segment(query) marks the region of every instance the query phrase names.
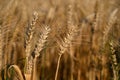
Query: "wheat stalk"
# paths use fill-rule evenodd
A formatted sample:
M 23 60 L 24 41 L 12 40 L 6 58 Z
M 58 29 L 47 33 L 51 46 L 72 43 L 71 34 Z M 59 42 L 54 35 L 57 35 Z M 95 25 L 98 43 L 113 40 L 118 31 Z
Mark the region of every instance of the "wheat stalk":
M 2 49 L 3 45 L 3 41 L 2 30 L 2 26 L 0 24 L 0 71 L 2 67 L 2 54 L 3 50 Z

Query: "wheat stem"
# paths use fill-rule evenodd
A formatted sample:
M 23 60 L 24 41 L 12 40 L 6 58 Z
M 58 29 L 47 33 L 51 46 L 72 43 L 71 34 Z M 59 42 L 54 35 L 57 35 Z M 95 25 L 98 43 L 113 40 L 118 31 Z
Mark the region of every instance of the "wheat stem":
M 59 53 L 59 59 L 58 57 L 57 67 L 55 75 L 55 80 L 57 80 L 59 68 L 60 66 L 60 61 L 63 54 Z
M 2 48 L 3 44 L 1 43 L 3 43 L 2 30 L 2 26 L 0 24 L 0 71 L 2 67 Z

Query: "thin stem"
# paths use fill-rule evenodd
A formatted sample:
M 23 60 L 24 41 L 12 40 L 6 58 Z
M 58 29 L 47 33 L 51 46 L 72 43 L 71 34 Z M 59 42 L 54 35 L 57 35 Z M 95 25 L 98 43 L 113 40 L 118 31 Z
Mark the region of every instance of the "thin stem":
M 3 44 L 2 35 L 2 26 L 0 24 L 0 71 L 2 67 L 2 45 L 3 47 L 2 42 Z
M 70 46 L 70 54 L 71 66 L 71 80 L 75 80 L 73 79 L 74 75 L 73 77 L 74 71 L 74 63 L 73 59 L 74 53 L 74 49 L 71 43 Z
M 58 59 L 56 72 L 55 76 L 55 80 L 57 80 L 59 68 L 60 66 L 60 62 L 62 55 L 63 54 L 59 54 L 59 58 Z
M 31 78 L 30 80 L 34 80 L 34 75 L 35 63 L 35 59 L 33 59 L 33 63 L 32 67 Z M 36 80 L 36 79 L 35 78 L 35 80 Z
M 36 67 L 37 57 L 35 57 L 33 61 L 33 65 L 32 70 L 31 80 L 39 80 L 38 76 L 36 72 Z

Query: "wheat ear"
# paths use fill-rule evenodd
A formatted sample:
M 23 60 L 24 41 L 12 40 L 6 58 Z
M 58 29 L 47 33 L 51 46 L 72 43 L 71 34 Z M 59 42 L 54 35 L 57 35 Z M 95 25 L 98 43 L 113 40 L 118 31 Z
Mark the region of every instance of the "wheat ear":
M 103 47 L 105 45 L 108 39 L 109 32 L 110 32 L 116 20 L 117 19 L 116 14 L 118 11 L 118 9 L 116 9 L 111 13 L 109 21 L 104 32 L 103 41 Z
M 35 58 L 39 56 L 40 55 L 40 51 L 43 49 L 44 45 L 44 44 L 47 40 L 48 34 L 49 34 L 51 29 L 50 28 L 49 26 L 45 25 L 43 31 L 42 29 L 42 34 L 39 35 L 39 38 L 36 45 L 35 52 Z
M 58 42 L 58 44 L 60 48 L 59 58 L 58 59 L 56 72 L 55 76 L 55 80 L 57 80 L 58 72 L 60 64 L 60 61 L 62 56 L 66 50 L 67 50 L 71 43 L 74 38 L 74 37 L 76 34 L 76 30 L 72 29 L 67 35 L 62 42 L 63 43 Z
M 31 54 L 30 53 L 31 45 L 31 41 L 33 37 L 35 27 L 36 21 L 38 18 L 38 13 L 36 11 L 34 14 L 34 18 L 31 24 L 28 28 L 27 34 L 26 45 L 26 62 L 27 60 L 26 64 L 27 62 L 26 67 L 26 73 L 32 74 L 31 73 L 32 69 L 31 68 L 32 63 L 31 60 L 27 59 L 29 58 Z
M 111 55 L 112 64 L 113 72 L 113 76 L 114 80 L 119 80 L 119 69 L 118 65 L 115 51 L 114 47 L 113 43 L 114 44 L 112 40 L 110 43 Z
M 64 38 L 62 42 L 58 41 L 58 44 L 60 48 L 59 58 L 58 58 L 56 71 L 55 76 L 55 80 L 57 80 L 59 67 L 60 65 L 60 61 L 62 56 L 68 48 L 69 47 L 71 43 L 74 38 L 75 34 L 76 36 L 77 28 L 73 23 L 72 17 L 73 13 L 72 8 L 74 7 L 71 5 L 69 5 L 68 18 L 68 22 L 67 23 L 68 29 L 69 29 L 66 37 Z
M 33 61 L 33 68 L 32 79 L 30 80 L 39 80 L 39 79 L 36 73 L 36 65 L 37 57 L 40 56 L 40 52 L 43 48 L 45 43 L 47 40 L 48 34 L 49 34 L 51 29 L 50 28 L 50 27 L 46 25 L 42 31 L 42 33 L 43 34 L 39 35 L 39 38 L 37 42 L 36 47 L 34 51 L 35 55 L 35 57 Z

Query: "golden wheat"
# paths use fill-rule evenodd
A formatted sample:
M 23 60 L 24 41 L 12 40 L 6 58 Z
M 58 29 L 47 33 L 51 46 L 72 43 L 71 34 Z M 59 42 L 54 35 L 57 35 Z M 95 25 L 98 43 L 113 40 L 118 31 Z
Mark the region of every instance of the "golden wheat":
M 39 35 L 39 38 L 37 44 L 36 42 L 36 47 L 34 51 L 35 55 L 34 53 L 35 56 L 33 60 L 33 69 L 32 78 L 31 76 L 32 80 L 36 79 L 34 80 L 39 80 L 39 78 L 36 73 L 37 68 L 36 70 L 37 65 L 36 67 L 37 63 L 36 65 L 37 57 L 41 56 L 40 55 L 40 52 L 43 48 L 45 44 L 45 43 L 47 40 L 48 35 L 50 32 L 50 27 L 46 25 L 45 24 L 43 31 L 41 32 L 43 33 Z
M 31 69 L 32 65 L 32 59 L 29 60 L 30 57 L 31 59 L 30 49 L 31 51 L 31 41 L 33 37 L 35 27 L 36 21 L 38 18 L 38 13 L 35 12 L 34 14 L 34 18 L 30 26 L 29 27 L 27 34 L 28 38 L 27 36 L 26 43 L 26 61 L 27 59 L 26 66 L 26 73 L 27 73 L 31 74 L 32 68 Z

